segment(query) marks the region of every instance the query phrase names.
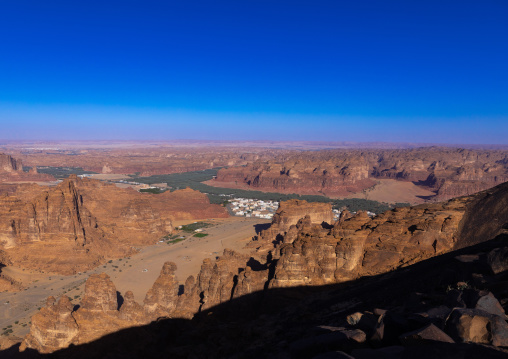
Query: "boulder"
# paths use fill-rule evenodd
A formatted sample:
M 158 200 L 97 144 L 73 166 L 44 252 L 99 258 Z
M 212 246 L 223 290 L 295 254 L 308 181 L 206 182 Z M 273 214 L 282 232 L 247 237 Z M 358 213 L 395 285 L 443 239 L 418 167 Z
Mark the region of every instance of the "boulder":
M 422 328 L 408 333 L 402 334 L 399 338 L 402 344 L 407 345 L 424 344 L 428 342 L 434 342 L 436 341 L 441 342 L 454 343 L 454 340 L 448 335 L 440 329 L 433 324 L 430 324 Z
M 451 337 L 463 342 L 469 342 L 483 344 L 491 344 L 495 346 L 500 346 L 504 347 L 508 346 L 508 325 L 502 317 L 494 315 L 479 309 L 471 309 L 455 308 L 446 323 L 446 331 Z

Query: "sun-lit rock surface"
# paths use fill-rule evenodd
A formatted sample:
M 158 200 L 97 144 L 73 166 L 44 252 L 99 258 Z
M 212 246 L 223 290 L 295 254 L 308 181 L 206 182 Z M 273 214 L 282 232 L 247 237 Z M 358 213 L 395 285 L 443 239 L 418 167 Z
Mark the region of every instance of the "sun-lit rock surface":
M 272 251 L 266 256 L 258 255 L 265 263 L 227 249 L 216 261 L 206 259 L 196 277 L 190 276 L 182 289 L 174 275 L 176 265 L 168 261 L 162 269 L 160 275 L 146 295 L 143 305 L 136 303 L 131 293 L 126 293 L 123 303 L 119 309 L 115 287 L 107 275 L 93 275 L 87 280 L 85 296 L 79 308 L 73 311 L 63 297 L 56 307 L 53 298 L 48 298 L 48 304 L 33 319 L 30 333 L 25 339 L 23 346 L 37 349 L 42 352 L 49 352 L 72 343 L 84 343 L 119 329 L 150 322 L 160 317 L 189 318 L 194 314 L 248 294 L 261 293 L 268 288 L 276 288 L 339 283 L 364 276 L 388 272 L 452 250 L 480 239 L 472 239 L 468 232 L 473 229 L 481 233 L 484 226 L 497 227 L 489 230 L 489 235 L 496 235 L 508 221 L 508 206 L 498 210 L 495 203 L 507 201 L 508 185 L 503 185 L 475 196 L 459 198 L 442 203 L 395 209 L 371 218 L 364 211 L 352 216 L 346 213 L 337 222 L 330 224 L 316 223 L 328 217 L 327 208 L 294 201 L 281 204 L 281 209 L 272 224 L 279 229 L 279 241 L 270 241 L 270 235 L 276 234 L 268 229 L 254 241 L 268 241 L 272 246 Z M 475 221 L 479 208 L 486 212 L 494 210 L 497 220 L 494 224 Z M 490 297 L 481 301 L 483 308 L 492 308 L 502 314 L 502 308 Z M 302 207 L 311 212 L 293 224 L 294 217 Z M 472 229 L 462 222 L 466 219 L 473 224 Z
M 32 167 L 28 172 L 23 172 L 23 165 L 21 160 L 13 158 L 12 156 L 6 154 L 0 153 L 0 182 L 6 181 L 7 182 L 24 182 L 47 181 L 51 181 L 56 179 L 52 176 L 47 174 L 42 174 L 38 173 L 36 166 Z
M 159 195 L 139 193 L 131 189 L 124 189 L 95 180 L 72 176 L 55 187 L 47 188 L 29 188 L 28 194 L 22 191 L 0 198 L 0 248 L 11 263 L 20 267 L 68 274 L 93 268 L 111 258 L 123 257 L 135 251 L 137 247 L 153 244 L 159 239 L 173 230 L 172 220 L 185 219 L 222 218 L 229 216 L 225 209 L 217 205 L 211 205 L 206 196 L 196 191 L 186 189 Z
M 374 185 L 376 179 L 389 179 L 412 182 L 435 192 L 433 200 L 444 200 L 463 195 L 469 195 L 508 181 L 508 152 L 500 150 L 474 150 L 431 147 L 414 149 L 342 150 L 295 152 L 281 154 L 268 161 L 257 161 L 246 166 L 225 168 L 219 171 L 215 182 L 217 186 L 248 188 L 267 191 L 287 193 L 316 194 L 338 197 L 360 192 Z

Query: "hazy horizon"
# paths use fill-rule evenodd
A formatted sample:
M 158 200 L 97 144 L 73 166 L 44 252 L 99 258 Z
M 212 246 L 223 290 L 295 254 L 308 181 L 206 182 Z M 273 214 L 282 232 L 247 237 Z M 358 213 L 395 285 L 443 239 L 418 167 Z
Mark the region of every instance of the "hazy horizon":
M 423 3 L 362 1 L 351 3 L 332 1 L 222 2 L 144 3 L 135 1 L 70 3 L 63 1 L 20 1 L 0 5 L 0 29 L 4 35 L 1 41 L 4 56 L 0 58 L 0 123 L 4 140 L 159 140 L 314 141 L 508 145 L 508 2 L 491 0 L 480 3 L 472 1 L 427 1 Z

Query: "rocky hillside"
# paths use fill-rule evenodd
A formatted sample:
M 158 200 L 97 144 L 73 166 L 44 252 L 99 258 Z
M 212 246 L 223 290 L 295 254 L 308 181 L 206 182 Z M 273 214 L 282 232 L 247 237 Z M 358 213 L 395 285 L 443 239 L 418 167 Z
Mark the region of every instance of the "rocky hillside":
M 139 193 L 131 189 L 121 189 L 114 185 L 94 180 L 73 176 L 54 187 L 27 186 L 12 194 L 0 198 L 0 249 L 11 264 L 21 267 L 65 274 L 74 273 L 95 267 L 110 258 L 118 258 L 133 252 L 139 247 L 155 243 L 159 239 L 173 230 L 172 220 L 187 219 L 222 218 L 229 216 L 225 209 L 217 205 L 211 205 L 206 196 L 196 191 L 187 189 L 159 195 Z
M 495 283 L 506 270 L 508 206 L 502 206 L 508 199 L 508 184 L 474 195 L 441 203 L 393 210 L 372 218 L 361 212 L 353 216 L 345 212 L 336 223 L 323 223 L 321 215 L 313 215 L 312 209 L 322 213 L 323 208 L 316 208 L 304 202 L 282 204 L 270 228 L 254 239 L 254 251 L 251 257 L 227 250 L 215 261 L 205 260 L 198 274 L 187 279 L 182 289 L 174 276 L 175 264 L 167 262 L 142 304 L 134 302 L 132 293 L 127 292 L 119 303 L 113 284 L 106 275 L 94 275 L 88 279 L 85 296 L 78 309 L 72 308 L 67 297 L 49 298 L 47 306 L 32 318 L 32 328 L 20 348 L 48 353 L 72 344 L 83 344 L 124 328 L 150 323 L 162 317 L 183 319 L 167 319 L 167 324 L 152 324 L 147 327 L 135 350 L 152 353 L 147 346 L 156 345 L 157 350 L 176 357 L 258 357 L 263 353 L 272 353 L 274 357 L 309 357 L 331 350 L 343 350 L 358 358 L 420 355 L 406 345 L 436 343 L 443 353 L 459 352 L 462 359 L 477 350 L 499 355 L 502 347 L 508 346 L 508 327 L 503 306 L 508 304 L 508 293 Z M 118 333 L 89 347 L 109 351 L 99 343 L 109 343 L 125 354 L 113 341 L 123 336 Z M 303 207 L 311 213 L 296 221 L 284 219 L 284 213 L 294 217 Z M 484 347 L 468 349 L 455 343 L 481 343 Z M 492 292 L 497 288 L 496 294 L 507 297 L 500 303 Z M 482 221 L 488 216 L 495 217 L 495 221 Z M 266 253 L 266 245 L 272 245 L 272 250 Z M 398 346 L 384 350 L 377 347 Z
M 236 187 L 241 186 L 249 188 L 275 192 L 309 194 L 320 194 L 333 197 L 342 196 L 359 192 L 372 186 L 376 179 L 393 179 L 403 181 L 410 181 L 430 189 L 436 193 L 433 200 L 445 200 L 453 197 L 472 194 L 508 181 L 508 151 L 472 150 L 431 147 L 426 148 L 399 150 L 337 150 L 284 153 L 268 161 L 258 161 L 243 167 L 233 167 L 219 170 L 216 180 L 216 185 Z
M 21 158 L 27 166 L 79 167 L 85 170 L 102 173 L 132 174 L 137 173 L 141 176 L 146 176 L 196 171 L 218 167 L 242 165 L 257 159 L 265 159 L 272 158 L 271 151 L 262 148 L 220 147 L 212 147 L 208 146 L 200 147 L 189 146 L 183 147 L 152 145 L 147 145 L 142 147 L 126 145 L 100 148 L 85 146 L 79 148 L 65 149 L 65 144 L 60 150 L 11 149 L 17 158 Z

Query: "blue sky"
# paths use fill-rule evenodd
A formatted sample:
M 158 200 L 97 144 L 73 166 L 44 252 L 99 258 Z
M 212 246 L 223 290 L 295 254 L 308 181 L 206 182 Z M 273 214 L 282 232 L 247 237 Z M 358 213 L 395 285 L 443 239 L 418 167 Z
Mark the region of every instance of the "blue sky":
M 508 143 L 508 1 L 262 1 L 18 1 L 0 2 L 0 119 L 3 139 L 168 139 L 378 141 L 458 143 Z

